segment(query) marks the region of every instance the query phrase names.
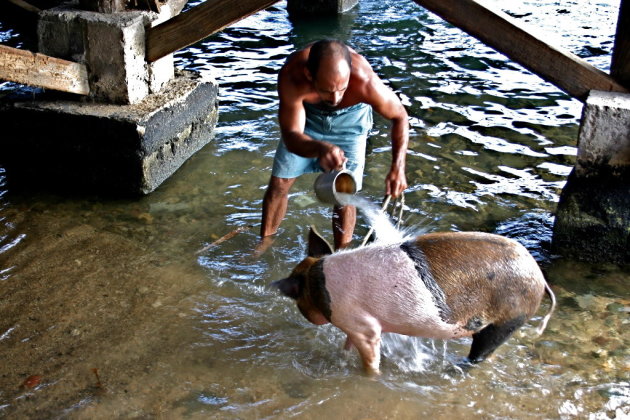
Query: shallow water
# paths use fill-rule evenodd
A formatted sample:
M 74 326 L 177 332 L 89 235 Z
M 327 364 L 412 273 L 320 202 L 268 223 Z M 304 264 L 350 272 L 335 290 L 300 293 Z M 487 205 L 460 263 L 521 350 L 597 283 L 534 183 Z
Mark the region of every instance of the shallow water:
M 630 414 L 630 301 L 627 268 L 578 263 L 551 255 L 548 249 L 558 195 L 573 165 L 581 104 L 409 1 L 362 0 L 358 8 L 340 18 L 293 25 L 287 18 L 283 2 L 177 54 L 178 67 L 214 74 L 221 86 L 220 120 L 216 138 L 151 195 L 134 201 L 16 194 L 0 186 L 0 375 L 0 416 L 98 418 L 126 417 L 205 418 L 419 418 L 627 418 Z M 537 316 L 496 352 L 492 361 L 463 372 L 456 364 L 468 352 L 469 340 L 440 341 L 389 335 L 384 338 L 382 376 L 373 380 L 362 375 L 357 354 L 341 351 L 344 337 L 335 327 L 310 325 L 289 301 L 267 286 L 288 273 L 304 255 L 305 237 L 310 223 L 330 238 L 330 210 L 315 201 L 312 176 L 296 182 L 285 222 L 271 249 L 255 258 L 261 202 L 278 140 L 276 74 L 289 52 L 325 35 L 346 39 L 402 98 L 412 117 L 403 226 L 420 230 L 481 230 L 505 235 L 521 241 L 542 264 L 560 305 L 541 339 L 531 336 L 550 304 L 545 300 Z M 511 3 L 506 11 L 519 21 L 546 30 L 548 39 L 608 71 L 618 2 L 562 1 Z M 370 139 L 362 196 L 379 204 L 390 157 L 387 124 L 378 117 Z M 19 46 L 20 36 L 0 17 L 0 40 Z M 355 235 L 357 244 L 370 227 L 362 219 Z M 213 246 L 214 242 L 238 228 L 243 231 Z

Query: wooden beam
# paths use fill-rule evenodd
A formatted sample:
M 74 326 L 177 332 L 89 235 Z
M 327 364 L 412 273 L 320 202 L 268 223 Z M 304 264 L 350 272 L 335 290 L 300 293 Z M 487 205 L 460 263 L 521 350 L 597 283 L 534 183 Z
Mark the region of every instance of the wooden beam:
M 621 0 L 615 40 L 611 65 L 611 75 L 626 87 L 630 89 L 630 0 Z
M 0 45 L 0 79 L 50 89 L 85 95 L 89 94 L 89 87 L 86 67 L 81 64 L 27 51 Z
M 8 1 L 19 7 L 29 12 L 34 13 L 38 13 L 42 10 L 38 8 L 23 0 L 10 0 Z
M 258 11 L 267 8 L 280 0 L 207 0 L 207 1 L 161 24 L 149 29 L 146 36 L 146 60 L 151 62 L 203 39 L 236 22 Z
M 590 90 L 628 92 L 625 88 L 606 73 L 599 70 L 573 54 L 553 47 L 522 29 L 505 13 L 493 11 L 473 0 L 413 0 L 418 4 L 424 7 L 483 42 L 572 96 L 582 101 L 586 99 Z

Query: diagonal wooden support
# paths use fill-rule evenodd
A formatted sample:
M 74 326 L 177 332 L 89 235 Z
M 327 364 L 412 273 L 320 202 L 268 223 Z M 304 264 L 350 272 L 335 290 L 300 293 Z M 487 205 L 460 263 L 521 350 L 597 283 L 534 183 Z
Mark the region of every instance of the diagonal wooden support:
M 238 21 L 270 6 L 280 0 L 207 0 L 207 1 L 161 24 L 147 30 L 146 39 L 146 60 L 152 62 L 158 59 L 203 39 Z
M 34 13 L 38 13 L 42 10 L 35 6 L 34 6 L 27 2 L 23 0 L 10 0 L 8 1 L 19 7 L 29 12 Z
M 89 95 L 89 88 L 87 71 L 85 65 L 52 57 L 45 55 L 0 45 L 0 79 L 56 90 L 85 95 Z
M 500 12 L 493 11 L 473 0 L 413 0 L 422 6 L 513 60 L 570 95 L 584 102 L 590 90 L 628 92 L 623 86 L 610 76 L 570 53 L 554 47 L 537 38 L 518 26 L 510 17 Z

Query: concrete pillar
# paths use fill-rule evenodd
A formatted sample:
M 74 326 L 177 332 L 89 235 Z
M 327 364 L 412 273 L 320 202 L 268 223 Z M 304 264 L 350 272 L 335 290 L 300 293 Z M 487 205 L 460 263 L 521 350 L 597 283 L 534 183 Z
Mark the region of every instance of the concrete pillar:
M 152 191 L 171 175 L 195 152 L 212 140 L 218 116 L 218 85 L 209 73 L 175 72 L 172 54 L 150 64 L 145 61 L 145 29 L 170 17 L 173 8 L 163 6 L 165 13 L 141 12 L 101 13 L 61 7 L 42 12 L 38 27 L 39 49 L 44 54 L 85 64 L 88 70 L 90 99 L 40 91 L 30 94 L 20 92 L 0 98 L 0 119 L 3 123 L 0 139 L 0 162 L 6 170 L 9 187 L 42 188 L 57 192 L 104 193 L 116 195 L 145 194 Z
M 562 192 L 556 216 L 553 239 L 553 251 L 562 255 L 589 261 L 606 261 L 620 263 L 630 263 L 630 94 L 592 91 L 587 99 L 583 112 L 578 142 L 578 152 L 576 164 Z
M 139 104 L 127 105 L 89 103 L 51 97 L 45 93 L 13 95 L 0 101 L 0 118 L 3 122 L 3 133 L 0 139 L 0 161 L 5 169 L 10 189 L 43 189 L 55 192 L 101 193 L 126 196 L 150 193 L 177 170 L 189 157 L 212 139 L 218 116 L 218 86 L 215 81 L 195 72 L 182 72 L 170 81 L 160 94 L 151 94 Z
M 146 63 L 145 58 L 145 28 L 155 25 L 170 17 L 151 12 L 127 12 L 110 14 L 86 11 L 64 6 L 43 11 L 38 25 L 39 53 L 79 62 L 85 64 L 89 70 L 90 97 L 99 102 L 125 104 L 138 103 L 151 93 L 157 93 L 174 75 L 173 56 L 169 55 L 153 63 Z
M 310 0 L 306 1 L 302 0 L 288 0 L 287 6 L 288 13 L 293 17 L 300 17 L 304 18 L 316 15 L 330 15 L 343 13 L 351 9 L 358 4 L 358 0 Z
M 630 87 L 630 0 L 621 0 L 616 31 L 611 64 L 611 74 L 615 80 L 619 81 L 623 86 Z

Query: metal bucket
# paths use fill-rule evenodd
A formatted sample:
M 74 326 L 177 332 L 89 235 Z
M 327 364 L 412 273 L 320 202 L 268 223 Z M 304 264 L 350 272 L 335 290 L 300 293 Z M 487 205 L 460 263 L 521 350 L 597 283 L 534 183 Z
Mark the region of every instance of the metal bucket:
M 315 181 L 314 188 L 317 198 L 323 202 L 339 206 L 343 206 L 344 204 L 340 202 L 340 198 L 339 193 L 351 194 L 355 194 L 357 190 L 357 185 L 352 172 L 345 169 L 327 172 L 320 174 Z

